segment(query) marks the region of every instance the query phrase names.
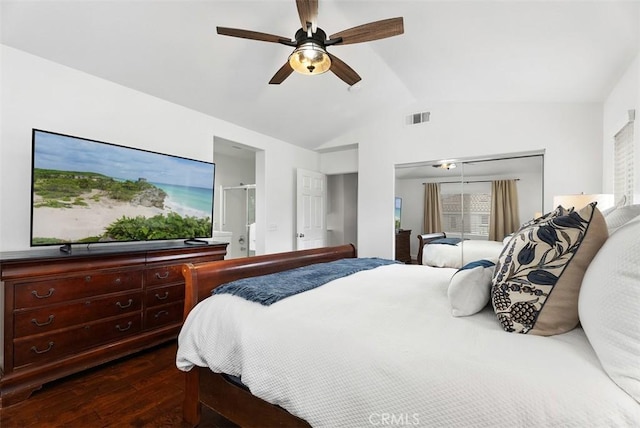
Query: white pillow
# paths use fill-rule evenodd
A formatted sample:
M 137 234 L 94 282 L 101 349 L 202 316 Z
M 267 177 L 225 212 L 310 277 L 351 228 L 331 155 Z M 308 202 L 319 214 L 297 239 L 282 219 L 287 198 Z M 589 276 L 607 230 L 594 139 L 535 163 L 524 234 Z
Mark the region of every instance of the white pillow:
M 629 205 L 625 206 L 617 207 L 606 214 L 605 219 L 607 226 L 610 235 L 616 230 L 631 220 L 635 218 L 640 215 L 640 205 Z
M 640 217 L 618 228 L 617 232 L 611 235 L 593 259 L 585 274 L 580 292 L 578 310 L 582 326 L 604 369 L 614 382 L 640 403 Z
M 503 238 L 502 243 L 503 245 L 507 245 L 512 238 L 513 238 L 514 234 L 515 233 L 512 233 L 507 235 Z
M 491 282 L 495 266 L 494 262 L 487 260 L 479 260 L 467 264 L 458 270 L 451 279 L 448 289 L 448 297 L 451 307 L 452 315 L 458 317 L 472 315 L 480 311 L 488 304 L 490 297 Z

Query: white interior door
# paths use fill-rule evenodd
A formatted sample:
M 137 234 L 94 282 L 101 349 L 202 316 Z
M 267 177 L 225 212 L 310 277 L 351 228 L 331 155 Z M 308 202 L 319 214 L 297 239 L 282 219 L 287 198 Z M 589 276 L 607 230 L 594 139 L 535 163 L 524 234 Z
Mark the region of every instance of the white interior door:
M 326 245 L 326 218 L 327 180 L 326 175 L 318 172 L 299 169 L 297 171 L 297 220 L 296 247 L 298 250 L 322 247 Z

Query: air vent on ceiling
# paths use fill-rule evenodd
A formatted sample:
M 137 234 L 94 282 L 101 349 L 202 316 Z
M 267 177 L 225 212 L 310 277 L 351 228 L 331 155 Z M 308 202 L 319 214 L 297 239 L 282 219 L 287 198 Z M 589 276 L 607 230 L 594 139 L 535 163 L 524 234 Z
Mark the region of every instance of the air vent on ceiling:
M 428 122 L 430 118 L 430 112 L 422 112 L 418 113 L 415 113 L 407 116 L 406 121 L 407 125 L 413 125 L 421 123 Z

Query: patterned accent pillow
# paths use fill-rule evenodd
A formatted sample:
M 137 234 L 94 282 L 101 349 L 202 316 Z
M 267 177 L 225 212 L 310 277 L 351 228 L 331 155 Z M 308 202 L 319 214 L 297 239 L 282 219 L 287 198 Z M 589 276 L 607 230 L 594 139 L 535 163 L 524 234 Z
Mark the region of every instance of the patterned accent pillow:
M 561 207 L 542 217 L 526 224 L 519 230 L 504 248 L 499 258 L 492 281 L 491 298 L 494 311 L 503 327 L 507 332 L 529 333 L 539 335 L 552 335 L 567 332 L 578 325 L 578 296 L 583 276 L 587 267 L 608 236 L 606 223 L 595 202 L 577 211 L 568 211 Z
M 539 217 L 530 220 L 522 225 L 520 229 L 536 224 L 547 221 L 554 218 L 559 216 L 566 215 L 573 211 L 573 208 L 567 209 L 559 205 L 554 210 Z

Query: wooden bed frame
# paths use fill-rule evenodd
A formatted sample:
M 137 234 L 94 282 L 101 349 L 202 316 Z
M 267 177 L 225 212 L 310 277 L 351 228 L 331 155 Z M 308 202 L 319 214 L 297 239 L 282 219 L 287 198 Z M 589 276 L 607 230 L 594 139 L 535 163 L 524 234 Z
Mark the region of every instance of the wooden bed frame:
M 185 395 L 183 403 L 183 420 L 192 426 L 199 425 L 203 405 L 242 427 L 311 427 L 308 423 L 283 409 L 254 396 L 246 389 L 231 382 L 222 374 L 214 373 L 207 368 L 195 367 L 185 374 Z M 220 261 L 183 265 L 182 271 L 186 284 L 184 317 L 200 301 L 211 295 L 212 290 L 221 285 L 237 279 L 262 275 L 304 266 L 311 264 L 356 257 L 356 248 L 352 245 L 339 246 L 297 251 Z
M 431 233 L 419 235 L 417 237 L 419 241 L 419 248 L 417 258 L 417 264 L 423 264 L 423 250 L 425 245 L 436 239 L 446 238 L 446 232 L 437 232 L 435 233 Z

